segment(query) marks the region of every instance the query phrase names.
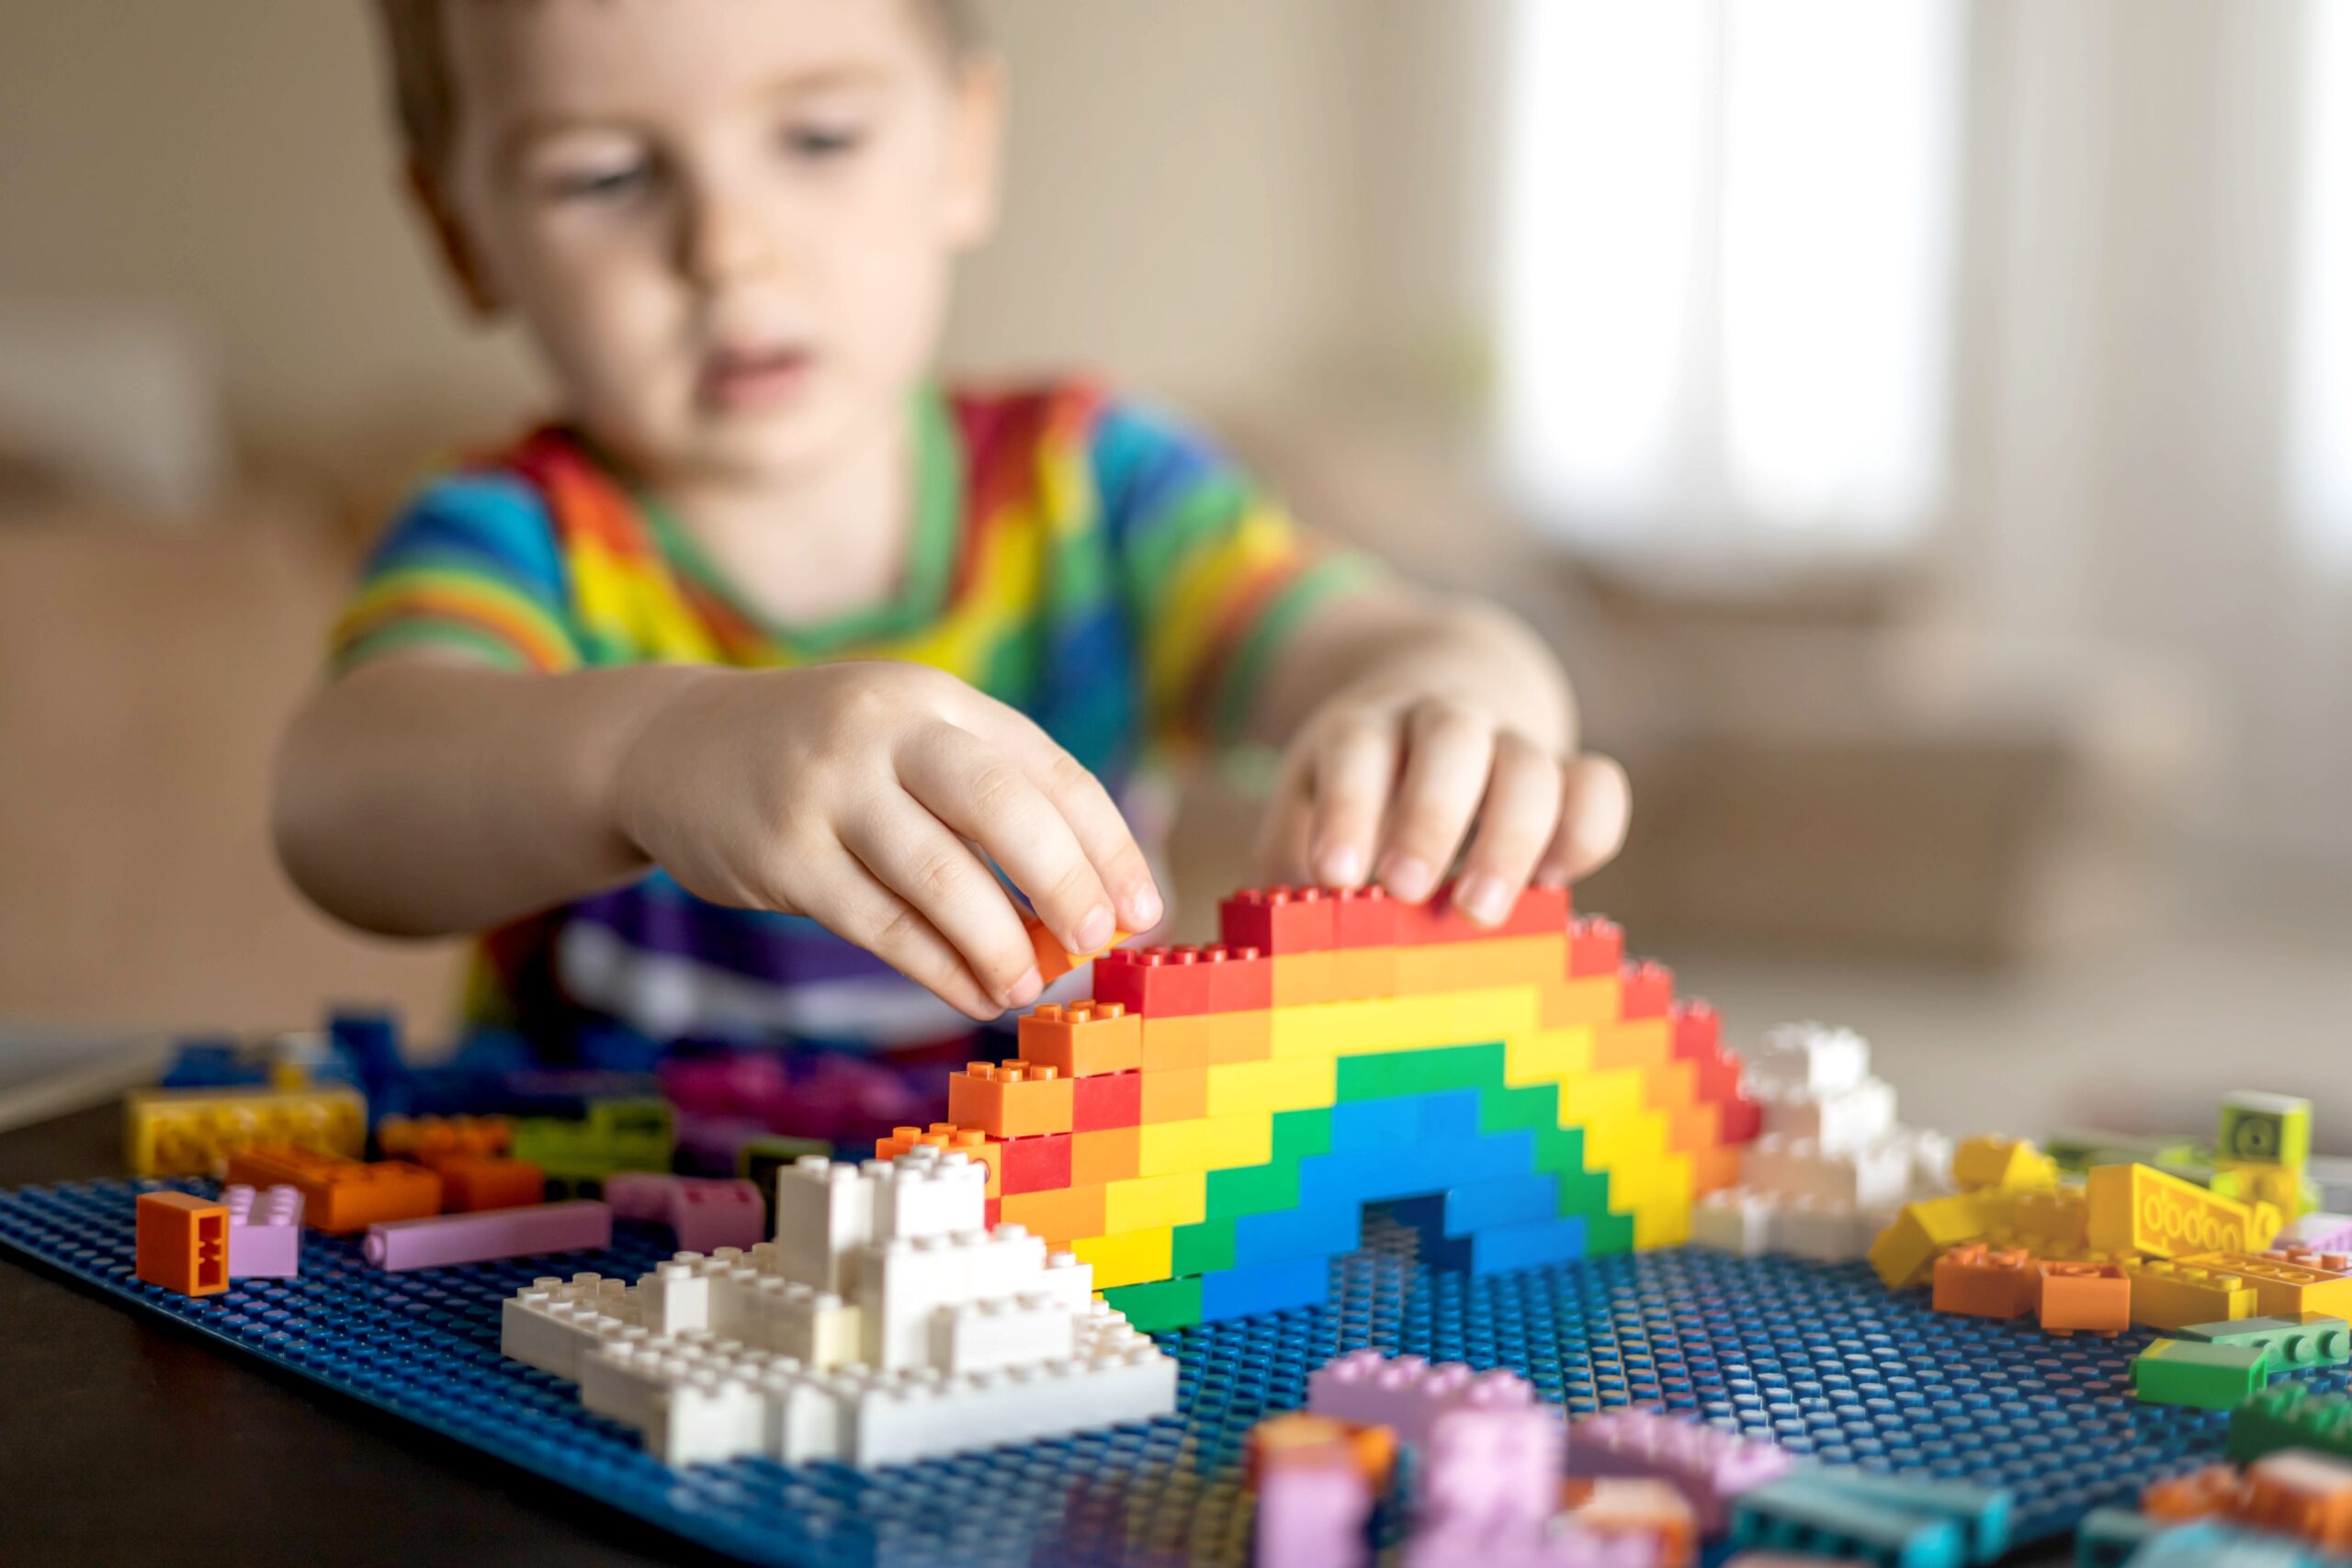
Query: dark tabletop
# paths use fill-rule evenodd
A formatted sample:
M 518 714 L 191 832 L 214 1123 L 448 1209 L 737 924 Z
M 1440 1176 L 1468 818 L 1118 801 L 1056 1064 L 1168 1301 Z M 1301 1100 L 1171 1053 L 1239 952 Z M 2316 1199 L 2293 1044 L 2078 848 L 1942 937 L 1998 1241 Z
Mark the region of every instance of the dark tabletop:
M 140 1313 L 8 1253 L 0 1253 L 0 1563 L 140 1563 L 144 1568 L 189 1568 L 210 1563 L 559 1564 L 571 1568 L 721 1561 L 630 1517 L 290 1374 L 234 1355 L 156 1316 Z M 120 1111 L 111 1105 L 0 1135 L 0 1187 L 120 1176 Z

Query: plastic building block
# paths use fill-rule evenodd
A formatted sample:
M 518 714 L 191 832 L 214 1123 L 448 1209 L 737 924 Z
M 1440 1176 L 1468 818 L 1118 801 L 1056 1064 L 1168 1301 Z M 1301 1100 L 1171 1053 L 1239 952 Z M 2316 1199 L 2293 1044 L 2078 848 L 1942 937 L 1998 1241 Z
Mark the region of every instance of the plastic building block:
M 1465 1563 L 1480 1568 L 1661 1568 L 1656 1537 L 1635 1529 L 1611 1537 L 1567 1524 L 1535 1529 L 1512 1522 L 1448 1520 L 1416 1529 L 1404 1546 L 1399 1568 L 1457 1568 Z
M 577 1201 L 380 1223 L 369 1226 L 362 1246 L 363 1256 L 379 1269 L 396 1270 L 485 1261 L 543 1253 L 601 1248 L 611 1245 L 612 1211 L 604 1201 Z
M 179 1191 L 143 1193 L 137 1201 L 134 1273 L 139 1280 L 193 1298 L 226 1292 L 230 1282 L 228 1251 L 230 1210 L 223 1204 Z
M 2128 1560 L 2136 1568 L 2317 1568 L 2323 1559 L 2301 1551 L 2289 1539 L 2246 1531 L 2218 1520 L 2209 1519 L 2168 1529 L 2150 1539 Z
M 2235 1466 L 2214 1463 L 2179 1476 L 2169 1477 L 2143 1487 L 2139 1500 L 2142 1513 L 2173 1524 L 2210 1517 L 2227 1517 L 2237 1507 L 2243 1488 L 2242 1477 Z
M 1480 1373 L 1461 1363 L 1433 1365 L 1420 1357 L 1387 1357 L 1372 1350 L 1359 1350 L 1336 1359 L 1317 1371 L 1308 1381 L 1308 1410 L 1314 1414 L 1393 1428 L 1406 1445 L 1422 1444 L 1438 1415 L 1456 1409 L 1524 1409 L 1535 1406 L 1533 1387 L 1514 1373 L 1499 1371 Z
M 377 1147 L 385 1157 L 401 1158 L 433 1168 L 444 1157 L 492 1157 L 506 1155 L 513 1145 L 513 1122 L 505 1116 L 388 1116 L 376 1128 Z
M 2258 1346 L 2267 1350 L 2273 1372 L 2313 1367 L 2343 1365 L 2352 1361 L 2352 1326 L 2340 1317 L 2314 1314 L 2298 1321 L 2260 1316 L 2191 1325 L 2176 1331 L 2175 1337 L 2197 1342 Z
M 1010 1139 L 1042 1134 L 1069 1133 L 1074 1125 L 1073 1081 L 1059 1075 L 1053 1066 L 1015 1062 L 1000 1065 L 977 1062 L 969 1064 L 965 1074 L 949 1079 L 949 1120 L 960 1127 L 977 1128 L 994 1137 Z
M 1025 913 L 1023 919 L 1042 980 L 1049 986 L 1108 951 L 1132 940 L 1132 933 L 1115 930 L 1103 948 L 1084 953 L 1069 952 L 1034 913 Z
M 2352 1316 L 2352 1273 L 2280 1258 L 2240 1253 L 2215 1253 L 2182 1258 L 2182 1262 L 2236 1276 L 2254 1290 L 2256 1310 L 2265 1315 L 2298 1321 L 2307 1314 Z
M 1575 1478 L 1560 1487 L 1562 1498 L 1568 1504 L 1565 1520 L 1571 1528 L 1604 1540 L 1636 1539 L 1649 1543 L 1658 1568 L 1687 1568 L 1696 1561 L 1700 1529 L 1690 1504 L 1677 1488 L 1662 1481 L 1618 1478 L 1589 1479 Z
M 1343 1421 L 1298 1410 L 1267 1416 L 1250 1428 L 1245 1448 L 1244 1485 L 1254 1487 L 1268 1469 L 1293 1464 L 1344 1464 L 1357 1469 L 1376 1495 L 1386 1490 L 1394 1475 L 1397 1445 L 1394 1432 L 1386 1427 Z
M 1905 1475 L 1884 1475 L 1848 1466 L 1822 1466 L 1799 1472 L 1805 1483 L 1855 1501 L 1951 1521 L 1960 1529 L 1968 1562 L 1988 1564 L 2006 1553 L 2013 1540 L 2014 1496 L 2007 1489 Z
M 1869 1043 L 1854 1031 L 1811 1022 L 1786 1024 L 1771 1030 L 1747 1060 L 1747 1077 L 1757 1088 L 1795 1092 L 1814 1100 L 1830 1099 L 1860 1088 L 1868 1077 Z
M 1933 1304 L 1936 1311 L 2006 1320 L 2030 1314 L 2036 1310 L 2041 1281 L 2032 1257 L 2019 1249 L 1992 1249 L 1978 1242 L 1956 1247 L 1938 1257 L 1933 1266 Z
M 1256 1562 L 1269 1568 L 1358 1568 L 1371 1561 L 1367 1527 L 1374 1503 L 1373 1488 L 1360 1472 L 1346 1465 L 1303 1465 L 1276 1468 L 1261 1479 L 1254 1534 Z
M 300 1234 L 303 1203 L 300 1192 L 290 1186 L 274 1186 L 258 1194 L 248 1185 L 232 1185 L 224 1188 L 220 1198 L 229 1213 L 227 1256 L 229 1279 L 292 1277 L 300 1272 Z
M 2054 1160 L 2040 1153 L 2030 1142 L 1984 1135 L 1961 1141 L 1954 1152 L 1951 1166 L 1952 1180 L 1962 1190 L 2015 1190 L 2051 1188 L 2058 1185 L 2058 1167 Z
M 767 1237 L 766 1206 L 759 1192 L 747 1181 L 689 1178 L 639 1172 L 619 1172 L 604 1183 L 605 1200 L 616 1218 L 659 1223 L 669 1226 L 680 1250 L 708 1254 L 725 1247 L 750 1248 Z
M 1729 1539 L 1734 1549 L 1760 1548 L 1826 1556 L 1893 1568 L 1955 1568 L 1970 1560 L 1962 1527 L 1953 1520 L 1848 1496 L 1799 1472 L 1744 1495 L 1735 1505 Z
M 292 1089 L 220 1090 L 209 1089 L 136 1091 L 125 1097 L 125 1162 L 136 1176 L 166 1177 L 216 1174 L 230 1156 L 258 1145 L 287 1145 L 352 1158 L 363 1152 L 367 1130 L 367 1105 L 358 1093 L 348 1088 L 326 1087 Z
M 1768 1132 L 1741 1149 L 1741 1185 L 1781 1197 L 1815 1197 L 1867 1208 L 1898 1206 L 1906 1199 L 1911 1184 L 1911 1163 L 1908 1146 L 1888 1139 L 1862 1145 L 1826 1146 L 1809 1138 Z
M 1075 1002 L 1067 1006 L 1046 1004 L 1035 1009 L 1019 1021 L 1019 1056 L 1023 1063 L 1051 1067 L 1063 1077 L 1079 1078 L 1136 1070 L 1142 1066 L 1142 1019 L 1114 1003 Z
M 440 1212 L 442 1185 L 437 1174 L 397 1160 L 364 1164 L 280 1145 L 255 1148 L 232 1157 L 227 1173 L 229 1181 L 260 1188 L 282 1183 L 295 1187 L 303 1196 L 305 1224 L 331 1234 L 361 1230 L 379 1223 L 428 1217 Z
M 2100 1251 L 2136 1251 L 2163 1258 L 2252 1250 L 2254 1216 L 2248 1206 L 2218 1197 L 2192 1184 L 2143 1165 L 2096 1166 L 2088 1176 L 2089 1244 Z
M 2194 1406 L 2206 1409 L 2232 1409 L 2265 1387 L 2270 1376 L 2267 1352 L 2261 1346 L 2219 1345 L 2158 1337 L 2139 1354 L 2131 1365 L 2133 1393 L 2142 1402 Z
M 1458 1407 L 1441 1411 L 1430 1423 L 1416 1472 L 1419 1518 L 1433 1523 L 1457 1518 L 1518 1522 L 1539 1529 L 1558 1506 L 1564 1428 L 1555 1410 L 1531 1405 L 1499 1408 Z M 1688 1509 L 1677 1494 L 1673 1501 L 1687 1520 Z
M 2171 1332 L 2201 1323 L 2252 1317 L 2256 1310 L 2256 1294 L 2251 1283 L 2232 1271 L 2166 1260 L 2144 1260 L 2122 1265 L 2132 1286 L 2132 1321 L 2136 1325 Z
M 2256 1529 L 2297 1536 L 2328 1552 L 2352 1551 L 2352 1465 L 2319 1454 L 2290 1450 L 2264 1456 L 2246 1467 L 2242 1498 L 2233 1511 L 2233 1517 Z
M 2290 1218 L 2274 1240 L 2274 1246 L 2327 1252 L 2352 1251 L 2352 1216 L 2321 1210 L 2311 1210 Z
M 2252 1206 L 2263 1204 L 2277 1212 L 2283 1221 L 2292 1219 L 2315 1205 L 2307 1191 L 2301 1168 L 2276 1164 L 2225 1160 L 2217 1161 L 2208 1185 L 2210 1191 Z
M 770 1134 L 751 1138 L 739 1146 L 736 1160 L 736 1175 L 764 1195 L 774 1192 L 778 1171 L 810 1155 L 829 1159 L 832 1151 L 830 1143 L 822 1139 Z
M 1653 1411 L 1632 1409 L 1605 1413 L 1573 1422 L 1569 1427 L 1567 1465 L 1570 1475 L 1655 1479 L 1674 1485 L 1688 1501 L 1703 1534 L 1721 1534 L 1728 1523 L 1730 1503 L 1738 1496 L 1788 1472 L 1794 1461 L 1784 1450 L 1718 1427 L 1703 1426 Z
M 2100 1507 L 2088 1512 L 2077 1529 L 2075 1568 L 2122 1568 L 2139 1549 L 2169 1527 L 2168 1523 L 2125 1507 Z
M 538 1165 L 550 1179 L 599 1180 L 619 1170 L 667 1171 L 673 1164 L 675 1145 L 675 1116 L 672 1107 L 661 1099 L 628 1098 L 592 1100 L 580 1119 L 526 1117 L 514 1122 L 512 1152 L 514 1157 Z
M 1966 1193 L 1907 1205 L 1872 1244 L 1868 1259 L 1888 1289 L 1900 1289 L 1928 1280 L 1936 1258 L 1947 1248 L 1984 1236 L 2007 1216 L 2010 1206 L 1997 1195 Z
M 514 1159 L 446 1155 L 428 1156 L 429 1167 L 442 1179 L 442 1208 L 448 1213 L 465 1213 L 531 1205 L 544 1201 L 547 1185 L 545 1173 L 533 1163 Z
M 2310 1160 L 2312 1105 L 2306 1099 L 2252 1091 L 2238 1091 L 2225 1096 L 2222 1103 L 2218 1153 L 2222 1159 L 2266 1163 L 2301 1168 Z
M 2045 1261 L 2039 1264 L 2039 1324 L 2044 1332 L 2062 1336 L 2079 1331 L 2112 1336 L 2131 1326 L 2132 1283 L 2120 1266 L 2085 1262 Z
M 2352 1459 L 2352 1399 L 2339 1393 L 2321 1394 L 2299 1382 L 2283 1382 L 2255 1393 L 2232 1410 L 2225 1453 L 2233 1462 L 2247 1463 L 2281 1450 L 2306 1449 L 2335 1459 Z

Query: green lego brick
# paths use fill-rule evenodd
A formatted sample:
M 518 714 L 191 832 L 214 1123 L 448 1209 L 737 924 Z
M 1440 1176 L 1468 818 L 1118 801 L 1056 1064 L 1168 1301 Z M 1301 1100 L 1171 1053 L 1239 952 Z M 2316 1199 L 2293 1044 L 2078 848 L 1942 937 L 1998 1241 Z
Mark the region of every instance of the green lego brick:
M 1505 1046 L 1497 1042 L 1412 1051 L 1386 1052 L 1339 1059 L 1337 1066 L 1337 1099 L 1341 1102 L 1469 1089 L 1502 1089 Z
M 2243 1090 L 2223 1097 L 2216 1158 L 2280 1165 L 2300 1168 L 2307 1164 L 2310 1156 L 2312 1102 L 2302 1098 Z
M 523 1118 L 514 1124 L 513 1156 L 539 1165 L 549 1177 L 575 1179 L 599 1179 L 621 1170 L 665 1172 L 672 1168 L 674 1150 L 674 1120 L 672 1106 L 657 1098 L 602 1100 L 590 1104 L 585 1119 Z
M 1140 1331 L 1155 1333 L 1192 1326 L 1200 1323 L 1202 1312 L 1202 1280 L 1197 1275 L 1112 1288 L 1102 1292 L 1105 1303 L 1125 1314 L 1131 1325 Z
M 2081 1175 L 2096 1165 L 2144 1163 L 2154 1166 L 2198 1163 L 2202 1154 L 2195 1138 L 2185 1134 L 2151 1136 L 2083 1128 L 2070 1128 L 2054 1132 L 2041 1145 L 2062 1169 Z
M 2268 1379 L 2268 1351 L 2259 1345 L 2220 1345 L 2158 1337 L 2132 1362 L 2132 1380 L 2136 1396 L 2143 1402 L 2214 1409 L 2232 1409 L 2264 1388 Z
M 2247 1463 L 2281 1449 L 2305 1448 L 2339 1459 L 2352 1459 L 2352 1398 L 2343 1394 L 2317 1394 L 2302 1382 L 2285 1382 L 2257 1393 L 2232 1410 L 2225 1455 L 2232 1462 Z
M 2341 1317 L 2306 1313 L 2300 1321 L 2268 1317 L 2220 1321 L 2192 1325 L 2173 1331 L 2173 1337 L 2210 1344 L 2256 1345 L 2267 1349 L 2273 1372 L 2312 1367 L 2352 1364 L 2352 1325 Z
M 1540 1084 L 1532 1086 L 1492 1089 L 1480 1093 L 1477 1128 L 1481 1134 L 1532 1129 L 1539 1134 L 1558 1131 L 1558 1090 L 1556 1085 Z
M 1235 1225 L 1232 1218 L 1213 1218 L 1203 1223 L 1175 1227 L 1171 1236 L 1171 1272 L 1178 1276 L 1199 1275 L 1235 1267 Z
M 1303 1157 L 1329 1153 L 1331 1145 L 1330 1111 L 1327 1107 L 1276 1112 L 1272 1116 L 1272 1150 L 1273 1164 L 1293 1163 Z
M 1296 1207 L 1300 1201 L 1299 1159 L 1278 1156 L 1269 1164 L 1208 1171 L 1205 1179 L 1205 1207 L 1208 1217 L 1231 1219 L 1247 1214 L 1272 1213 Z
M 1633 1250 L 1634 1224 L 1632 1215 L 1602 1213 L 1596 1214 L 1587 1213 L 1587 1250 L 1589 1255 L 1599 1256 L 1629 1253 Z

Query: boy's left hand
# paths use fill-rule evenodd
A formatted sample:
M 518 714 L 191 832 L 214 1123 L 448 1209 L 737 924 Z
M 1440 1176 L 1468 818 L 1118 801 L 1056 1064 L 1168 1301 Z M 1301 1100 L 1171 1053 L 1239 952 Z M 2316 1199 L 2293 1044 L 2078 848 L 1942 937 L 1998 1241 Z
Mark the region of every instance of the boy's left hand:
M 1569 705 L 1476 676 L 1450 659 L 1422 671 L 1392 668 L 1368 675 L 1325 698 L 1288 745 L 1266 822 L 1261 859 L 1274 877 L 1343 888 L 1375 881 L 1402 901 L 1426 900 L 1461 856 L 1453 902 L 1475 920 L 1491 925 L 1504 919 L 1527 885 L 1564 886 L 1611 860 L 1623 843 L 1630 813 L 1629 784 L 1622 766 L 1608 757 L 1577 751 Z

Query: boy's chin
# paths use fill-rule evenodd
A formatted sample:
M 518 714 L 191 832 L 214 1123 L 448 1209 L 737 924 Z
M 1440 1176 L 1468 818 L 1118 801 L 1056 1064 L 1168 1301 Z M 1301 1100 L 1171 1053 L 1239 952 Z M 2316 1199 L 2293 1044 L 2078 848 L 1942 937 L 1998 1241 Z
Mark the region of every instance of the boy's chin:
M 698 413 L 684 446 L 690 465 L 711 474 L 741 481 L 793 479 L 819 472 L 849 451 L 860 424 L 853 410 L 826 406 L 822 400 L 790 409 Z

